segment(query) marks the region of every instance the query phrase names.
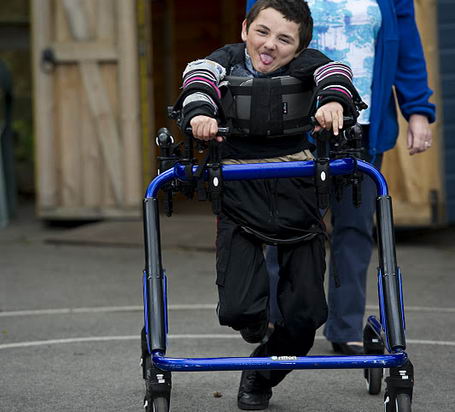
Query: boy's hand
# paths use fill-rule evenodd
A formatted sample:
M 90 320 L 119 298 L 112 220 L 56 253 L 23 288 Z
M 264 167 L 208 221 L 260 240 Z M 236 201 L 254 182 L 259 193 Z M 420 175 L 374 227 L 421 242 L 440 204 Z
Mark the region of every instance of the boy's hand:
M 192 118 L 190 122 L 192 129 L 192 133 L 195 138 L 201 140 L 208 141 L 214 139 L 221 143 L 224 139 L 220 136 L 217 136 L 218 128 L 218 124 L 216 119 L 203 115 L 199 115 Z
M 319 125 L 314 128 L 314 131 L 317 132 L 323 128 L 327 130 L 333 129 L 333 135 L 339 135 L 339 130 L 343 128 L 343 107 L 340 103 L 336 102 L 329 102 L 320 107 L 317 111 L 315 115 L 316 120 L 318 121 Z

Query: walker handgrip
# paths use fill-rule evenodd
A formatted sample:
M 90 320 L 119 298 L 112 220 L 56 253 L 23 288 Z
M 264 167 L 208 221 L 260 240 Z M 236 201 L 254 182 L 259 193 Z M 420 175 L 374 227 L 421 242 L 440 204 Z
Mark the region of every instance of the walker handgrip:
M 356 124 L 356 119 L 353 118 L 355 117 L 349 116 L 343 116 L 343 129 L 353 126 Z M 318 126 L 319 124 L 319 123 L 314 116 L 311 116 L 311 124 L 314 126 Z
M 219 127 L 218 129 L 217 136 L 227 137 L 230 133 L 230 131 L 229 127 Z M 185 129 L 185 133 L 189 135 L 192 135 L 192 127 L 188 127 Z

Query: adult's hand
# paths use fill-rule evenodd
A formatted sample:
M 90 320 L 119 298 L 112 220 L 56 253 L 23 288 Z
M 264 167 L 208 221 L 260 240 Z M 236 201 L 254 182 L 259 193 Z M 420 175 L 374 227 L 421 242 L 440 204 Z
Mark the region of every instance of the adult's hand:
M 333 135 L 339 135 L 339 130 L 343 128 L 343 107 L 340 103 L 336 102 L 329 102 L 320 107 L 316 112 L 315 117 L 318 122 L 320 126 L 315 127 L 314 131 L 318 132 L 322 128 L 329 130 L 333 129 Z
M 407 138 L 408 149 L 410 155 L 423 152 L 430 148 L 432 144 L 432 135 L 428 119 L 425 115 L 418 114 L 414 114 L 410 116 L 409 120 Z
M 192 133 L 195 138 L 201 140 L 207 141 L 215 139 L 220 142 L 224 140 L 222 136 L 217 136 L 218 128 L 218 124 L 216 119 L 203 115 L 199 115 L 192 118 L 190 122 L 192 129 Z

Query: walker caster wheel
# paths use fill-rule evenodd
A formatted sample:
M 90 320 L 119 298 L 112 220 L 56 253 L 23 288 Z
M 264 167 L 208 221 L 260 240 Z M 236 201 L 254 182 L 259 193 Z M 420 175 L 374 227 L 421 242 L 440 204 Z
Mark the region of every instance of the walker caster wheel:
M 171 372 L 158 369 L 153 363 L 150 356 L 146 356 L 144 364 L 145 374 L 145 389 L 146 387 L 144 402 L 144 408 L 146 412 L 169 412 L 170 408 L 170 399 L 172 382 L 171 381 Z
M 397 393 L 395 397 L 393 398 L 390 397 L 386 391 L 384 403 L 385 407 L 385 412 L 411 412 L 412 410 L 411 403 L 412 405 L 411 396 L 407 393 Z
M 383 369 L 381 368 L 369 368 L 364 370 L 364 374 L 366 381 L 368 393 L 372 395 L 376 395 L 380 393 L 381 391 L 382 382 L 383 376 Z
M 385 412 L 411 412 L 411 408 L 414 382 L 414 370 L 411 361 L 407 360 L 401 367 L 390 368 L 390 376 L 385 379 L 386 385 L 384 400 Z
M 146 398 L 144 400 L 144 408 L 145 412 L 167 412 L 170 410 L 169 407 L 169 402 L 167 398 L 163 397 L 157 397 L 159 398 L 152 399 L 150 400 Z

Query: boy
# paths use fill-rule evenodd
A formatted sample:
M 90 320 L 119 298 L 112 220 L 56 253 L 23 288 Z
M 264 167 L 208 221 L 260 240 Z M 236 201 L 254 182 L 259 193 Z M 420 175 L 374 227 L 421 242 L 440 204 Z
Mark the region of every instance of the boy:
M 316 329 L 326 321 L 327 307 L 323 286 L 325 267 L 323 227 L 318 210 L 312 178 L 291 178 L 242 181 L 229 181 L 224 183 L 222 208 L 218 222 L 217 245 L 217 281 L 219 296 L 217 312 L 221 324 L 237 329 L 248 343 L 261 343 L 250 356 L 305 356 L 313 345 Z M 189 63 L 183 74 L 183 91 L 179 99 L 183 116 L 182 126 L 191 125 L 195 139 L 223 141 L 218 135 L 218 119 L 223 117 L 221 101 L 223 81 L 227 75 L 263 79 L 286 75 L 299 79 L 306 88 L 314 91 L 313 112 L 320 126 L 337 134 L 343 125 L 343 114 L 357 116 L 356 105 L 360 100 L 351 82 L 352 74 L 347 66 L 331 61 L 321 53 L 307 48 L 312 36 L 312 18 L 306 2 L 302 0 L 258 0 L 251 9 L 242 25 L 242 43 L 224 46 L 204 59 Z M 309 160 L 311 145 L 303 132 L 296 136 L 283 134 L 272 139 L 265 136 L 232 136 L 220 146 L 224 163 Z M 238 407 L 245 410 L 267 409 L 273 386 L 279 383 L 289 371 L 273 370 L 269 371 L 243 371 L 238 396 Z M 268 313 L 269 283 L 262 248 L 265 243 L 277 244 L 280 273 L 278 300 L 283 319 L 279 324 L 269 325 Z

